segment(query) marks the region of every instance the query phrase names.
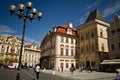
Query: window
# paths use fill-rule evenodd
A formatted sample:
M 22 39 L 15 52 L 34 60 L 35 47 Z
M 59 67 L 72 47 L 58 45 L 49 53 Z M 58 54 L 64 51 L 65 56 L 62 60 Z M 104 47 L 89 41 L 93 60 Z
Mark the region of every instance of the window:
M 120 51 L 120 43 L 118 43 L 118 48 Z
M 71 44 L 73 44 L 73 39 L 71 39 Z
M 111 44 L 111 49 L 112 51 L 115 50 L 115 44 Z
M 100 36 L 103 37 L 103 32 L 101 28 L 100 32 Z
M 66 43 L 68 43 L 68 38 L 66 38 Z
M 72 34 L 72 30 L 68 28 L 67 30 L 67 34 Z
M 115 35 L 115 30 L 113 30 L 111 31 L 112 35 Z
M 66 63 L 66 68 L 70 67 L 69 66 L 69 63 Z
M 118 27 L 117 32 L 120 33 L 120 28 L 119 29 Z
M 93 39 L 94 35 L 94 34 L 95 33 L 91 32 L 91 36 Z
M 88 33 L 86 33 L 86 39 L 88 39 Z
M 86 45 L 86 52 L 88 52 L 89 48 L 88 50 L 88 45 Z
M 78 51 L 76 49 L 75 54 L 75 56 L 78 56 Z
M 64 37 L 61 36 L 61 42 L 64 42 Z
M 69 53 L 67 48 L 66 51 L 66 56 L 68 56 L 68 52 Z
M 5 49 L 4 45 L 2 45 L 1 52 L 2 53 L 4 53 Z
M 104 45 L 103 43 L 101 47 L 102 51 L 104 51 Z
M 61 55 L 63 55 L 63 48 L 61 48 Z
M 73 48 L 71 51 L 71 56 L 73 56 L 74 55 Z
M 81 42 L 83 40 L 83 36 L 81 36 Z

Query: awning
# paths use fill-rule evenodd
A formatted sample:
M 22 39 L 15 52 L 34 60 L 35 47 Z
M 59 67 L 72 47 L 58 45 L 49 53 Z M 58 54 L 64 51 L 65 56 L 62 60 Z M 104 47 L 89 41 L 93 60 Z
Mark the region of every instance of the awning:
M 110 60 L 105 60 L 99 64 L 120 64 L 120 59 L 114 59 Z
M 102 62 L 99 64 L 120 64 L 120 62 Z

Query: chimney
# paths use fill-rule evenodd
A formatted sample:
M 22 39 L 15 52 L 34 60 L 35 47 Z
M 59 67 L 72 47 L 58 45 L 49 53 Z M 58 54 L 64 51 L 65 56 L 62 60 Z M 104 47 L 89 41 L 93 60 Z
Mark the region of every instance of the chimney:
M 73 28 L 73 25 L 70 21 L 68 25 L 70 28 Z

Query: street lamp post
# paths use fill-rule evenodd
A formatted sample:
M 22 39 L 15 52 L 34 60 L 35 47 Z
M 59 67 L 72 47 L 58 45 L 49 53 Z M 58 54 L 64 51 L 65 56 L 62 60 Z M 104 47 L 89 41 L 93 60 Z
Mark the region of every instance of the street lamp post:
M 27 2 L 26 7 L 26 9 L 25 7 L 23 4 L 19 4 L 18 7 L 17 13 L 15 13 L 16 9 L 16 6 L 14 5 L 10 5 L 9 10 L 12 16 L 13 15 L 17 15 L 19 19 L 23 19 L 24 23 L 23 27 L 22 38 L 21 48 L 19 58 L 19 63 L 17 71 L 16 80 L 20 80 L 20 74 L 21 64 L 22 54 L 23 50 L 24 38 L 26 27 L 26 20 L 29 19 L 31 21 L 36 18 L 35 17 L 36 15 L 39 21 L 42 17 L 42 13 L 38 12 L 37 13 L 37 9 L 33 8 L 33 6 L 31 2 Z M 25 11 L 24 12 L 25 9 L 27 10 L 26 13 L 24 13 Z

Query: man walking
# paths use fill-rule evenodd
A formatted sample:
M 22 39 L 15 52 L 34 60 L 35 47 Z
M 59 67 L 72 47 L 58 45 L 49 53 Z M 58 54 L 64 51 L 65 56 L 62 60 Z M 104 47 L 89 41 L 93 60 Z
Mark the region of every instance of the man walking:
M 36 76 L 36 80 L 40 80 L 39 79 L 40 67 L 38 63 L 35 68 Z

